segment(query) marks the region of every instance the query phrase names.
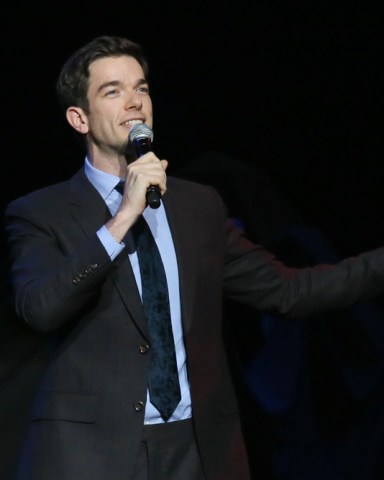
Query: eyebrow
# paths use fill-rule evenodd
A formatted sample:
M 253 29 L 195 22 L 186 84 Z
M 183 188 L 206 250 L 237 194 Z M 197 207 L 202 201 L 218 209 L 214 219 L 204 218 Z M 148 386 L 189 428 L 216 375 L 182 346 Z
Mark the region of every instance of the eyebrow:
M 113 86 L 118 86 L 122 84 L 123 83 L 119 80 L 115 80 L 113 81 L 109 81 L 102 84 L 98 87 L 97 91 L 98 93 L 105 89 L 105 88 Z M 148 80 L 144 78 L 140 79 L 136 82 L 135 87 L 136 87 L 140 86 L 144 84 L 148 84 Z

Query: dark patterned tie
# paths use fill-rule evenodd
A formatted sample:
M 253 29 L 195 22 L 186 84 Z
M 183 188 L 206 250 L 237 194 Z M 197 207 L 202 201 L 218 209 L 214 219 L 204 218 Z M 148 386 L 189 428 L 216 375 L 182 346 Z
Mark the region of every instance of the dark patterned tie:
M 141 215 L 132 229 L 133 235 L 135 240 L 141 275 L 142 287 L 142 300 L 144 312 L 147 322 L 151 346 L 151 361 L 149 379 L 149 390 L 151 402 L 160 412 L 164 420 L 168 420 L 181 400 L 180 388 L 177 367 L 174 341 L 172 329 L 168 295 L 168 288 L 164 268 L 158 248 L 147 223 Z M 120 184 L 115 188 L 121 192 Z

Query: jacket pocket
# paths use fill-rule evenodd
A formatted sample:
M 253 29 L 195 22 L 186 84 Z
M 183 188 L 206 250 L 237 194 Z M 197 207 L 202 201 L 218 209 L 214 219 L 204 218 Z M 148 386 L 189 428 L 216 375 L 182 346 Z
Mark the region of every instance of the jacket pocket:
M 38 393 L 35 399 L 32 411 L 32 420 L 55 420 L 86 423 L 95 423 L 97 405 L 100 398 L 95 394 L 49 391 L 44 391 Z

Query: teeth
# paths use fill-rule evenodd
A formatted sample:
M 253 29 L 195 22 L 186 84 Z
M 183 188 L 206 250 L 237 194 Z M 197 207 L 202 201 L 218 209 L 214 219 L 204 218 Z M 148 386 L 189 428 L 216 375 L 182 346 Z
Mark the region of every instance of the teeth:
M 139 124 L 143 124 L 143 121 L 135 119 L 133 120 L 129 120 L 127 123 L 131 126 L 133 126 Z

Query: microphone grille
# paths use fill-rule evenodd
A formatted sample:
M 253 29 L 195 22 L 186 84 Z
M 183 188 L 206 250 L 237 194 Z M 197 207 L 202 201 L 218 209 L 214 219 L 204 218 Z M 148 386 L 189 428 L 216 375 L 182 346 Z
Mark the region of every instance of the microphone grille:
M 133 142 L 138 139 L 143 138 L 149 138 L 152 143 L 153 139 L 153 132 L 151 128 L 148 125 L 144 124 L 137 124 L 130 130 L 129 135 L 129 142 Z

